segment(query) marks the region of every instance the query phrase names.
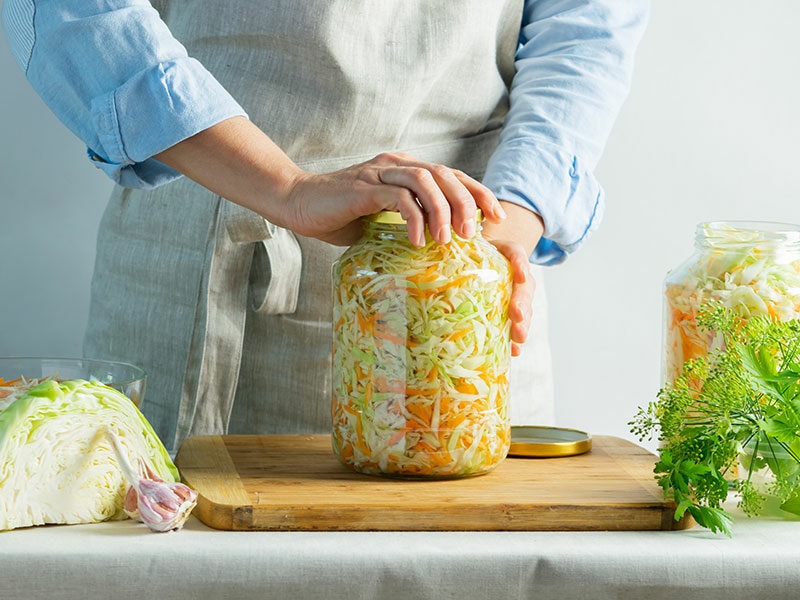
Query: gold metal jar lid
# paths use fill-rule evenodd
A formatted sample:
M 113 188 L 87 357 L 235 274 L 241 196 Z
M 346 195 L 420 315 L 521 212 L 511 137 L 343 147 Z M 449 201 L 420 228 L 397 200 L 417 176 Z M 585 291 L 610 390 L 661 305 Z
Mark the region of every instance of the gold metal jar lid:
M 376 223 L 393 224 L 405 224 L 406 222 L 399 212 L 386 210 L 365 217 L 365 219 Z M 483 217 L 481 209 L 477 209 L 476 214 L 476 221 L 480 223 L 483 219 Z
M 540 457 L 538 458 L 572 456 L 588 452 L 592 447 L 592 438 L 588 433 L 578 430 L 565 428 L 534 426 L 511 426 L 511 442 L 508 455 L 516 457 Z

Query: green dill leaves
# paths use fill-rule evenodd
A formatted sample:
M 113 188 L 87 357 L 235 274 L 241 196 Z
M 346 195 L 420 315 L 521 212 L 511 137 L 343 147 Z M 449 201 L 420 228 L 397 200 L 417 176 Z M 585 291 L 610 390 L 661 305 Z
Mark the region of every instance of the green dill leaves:
M 659 440 L 659 458 L 654 470 L 656 481 L 676 504 L 676 521 L 688 512 L 698 524 L 712 531 L 731 535 L 732 517 L 722 508 L 731 487 L 738 493 L 738 505 L 749 517 L 761 514 L 767 496 L 777 497 L 782 511 L 800 515 L 800 320 L 778 321 L 765 316 L 755 316 L 745 320 L 718 302 L 706 302 L 697 316 L 698 327 L 714 334 L 714 343 L 706 355 L 685 361 L 680 376 L 660 389 L 656 400 L 640 408 L 629 425 L 631 432 L 642 440 Z

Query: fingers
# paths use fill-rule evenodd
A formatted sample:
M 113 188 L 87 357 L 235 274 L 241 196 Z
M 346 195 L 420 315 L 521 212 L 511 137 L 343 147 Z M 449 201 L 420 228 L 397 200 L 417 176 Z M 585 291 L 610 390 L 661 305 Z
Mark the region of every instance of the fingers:
M 471 238 L 476 232 L 476 209 L 480 208 L 490 222 L 503 218 L 502 208 L 490 190 L 464 173 L 441 165 L 419 161 L 405 154 L 391 154 L 387 153 L 348 168 L 325 174 L 307 173 L 295 180 L 286 202 L 288 216 L 285 220 L 294 232 L 336 243 L 351 244 L 357 228 L 352 225 L 358 218 L 385 210 L 398 210 L 406 222 L 410 243 L 420 247 L 426 244 L 426 227 L 434 241 L 445 243 L 449 241 L 453 230 L 463 238 Z
M 415 244 L 416 235 L 411 233 L 416 231 L 416 223 L 422 220 L 424 233 L 424 222 L 427 222 L 429 232 L 434 240 L 445 243 L 450 240 L 451 211 L 449 200 L 430 171 L 422 167 L 412 166 L 391 166 L 379 170 L 378 175 L 382 183 L 404 188 L 410 191 L 415 203 L 414 205 L 404 202 L 398 208 L 408 224 L 409 235 Z M 453 202 L 461 202 L 460 198 L 454 197 Z
M 472 196 L 476 204 L 482 211 L 485 217 L 492 222 L 500 222 L 506 218 L 506 214 L 501 204 L 490 190 L 481 183 L 462 172 L 455 170 L 454 173 Z
M 426 214 L 422 209 L 416 195 L 405 186 L 382 183 L 366 192 L 363 198 L 364 203 L 358 213 L 364 215 L 373 214 L 382 210 L 396 210 L 406 222 L 409 239 L 414 246 L 421 247 L 426 244 Z M 393 181 L 392 177 L 388 175 L 387 180 Z
M 529 273 L 527 279 L 524 283 L 519 283 L 515 277 L 509 308 L 509 318 L 511 322 L 511 326 L 510 335 L 512 343 L 512 351 L 515 344 L 523 344 L 527 339 L 531 326 L 533 314 L 532 304 L 535 291 L 535 280 Z
M 409 222 L 409 233 L 413 243 L 417 228 L 418 219 L 413 216 L 413 223 L 407 218 L 415 212 L 426 222 L 432 238 L 443 243 L 450 241 L 451 227 L 461 237 L 469 239 L 476 233 L 476 207 L 480 207 L 488 219 L 498 221 L 505 217 L 501 206 L 490 190 L 464 173 L 441 165 L 419 161 L 405 154 L 381 154 L 373 160 L 378 167 L 377 175 L 381 183 L 402 187 L 408 189 L 416 202 L 416 206 L 404 202 L 402 206 L 409 213 L 403 217 Z
M 510 338 L 512 343 L 511 348 L 512 356 L 518 356 L 521 351 L 521 346 L 527 339 L 531 324 L 533 313 L 532 304 L 536 286 L 535 278 L 531 274 L 528 259 L 524 249 L 520 244 L 514 242 L 502 240 L 492 240 L 492 242 L 509 261 L 512 271 L 513 287 L 509 307 L 509 318 L 511 322 Z

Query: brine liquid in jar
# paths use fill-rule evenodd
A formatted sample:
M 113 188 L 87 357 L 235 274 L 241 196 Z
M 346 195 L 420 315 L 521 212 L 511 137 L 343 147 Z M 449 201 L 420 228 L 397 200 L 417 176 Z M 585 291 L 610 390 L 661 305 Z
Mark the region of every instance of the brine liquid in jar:
M 511 271 L 507 260 L 478 233 L 471 239 L 462 239 L 453 233 L 450 243 L 427 242 L 423 248 L 414 247 L 408 239 L 404 222 L 397 212 L 383 212 L 366 219 L 363 238 L 345 252 L 333 266 L 333 360 L 332 445 L 342 464 L 363 473 L 410 478 L 453 478 L 487 473 L 504 459 L 511 443 L 508 401 L 510 348 L 508 310 L 511 288 Z
M 800 318 L 800 226 L 780 223 L 727 221 L 697 224 L 695 239 L 695 252 L 690 258 L 668 274 L 664 284 L 664 328 L 663 381 L 670 384 L 681 375 L 684 361 L 707 355 L 717 342 L 714 332 L 698 328 L 697 313 L 710 301 L 716 301 L 729 308 L 743 320 L 759 314 L 781 321 Z

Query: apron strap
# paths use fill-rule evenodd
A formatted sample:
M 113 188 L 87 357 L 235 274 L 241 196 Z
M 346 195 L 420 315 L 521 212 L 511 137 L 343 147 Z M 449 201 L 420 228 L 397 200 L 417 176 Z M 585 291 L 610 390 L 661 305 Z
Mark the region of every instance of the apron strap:
M 250 300 L 252 308 L 257 312 L 268 314 L 292 314 L 296 309 L 299 292 L 302 261 L 301 249 L 293 233 L 275 225 L 253 212 L 232 203 L 228 203 L 225 225 L 230 239 L 237 244 L 255 244 L 250 283 Z
M 220 198 L 208 268 L 202 284 L 182 392 L 174 445 L 175 450 L 188 436 L 215 434 L 227 431 L 240 370 L 248 301 L 256 311 L 272 314 L 291 314 L 297 306 L 302 258 L 299 244 L 292 233 L 265 220 L 252 211 Z

